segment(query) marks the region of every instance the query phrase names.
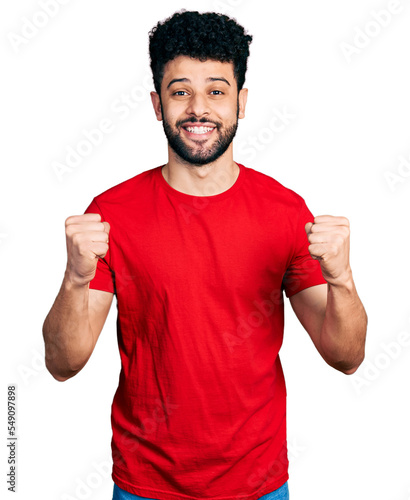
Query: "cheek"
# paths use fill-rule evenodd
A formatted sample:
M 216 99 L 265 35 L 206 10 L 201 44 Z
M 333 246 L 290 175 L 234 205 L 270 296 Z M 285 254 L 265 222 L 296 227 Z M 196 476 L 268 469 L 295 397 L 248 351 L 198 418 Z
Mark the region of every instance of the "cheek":
M 223 120 L 227 122 L 231 122 L 236 121 L 237 109 L 237 100 L 233 100 L 222 104 L 221 105 L 218 110 L 219 115 Z
M 187 118 L 187 116 L 182 106 L 175 106 L 164 108 L 164 114 L 167 121 L 173 126 L 174 126 L 177 121 Z

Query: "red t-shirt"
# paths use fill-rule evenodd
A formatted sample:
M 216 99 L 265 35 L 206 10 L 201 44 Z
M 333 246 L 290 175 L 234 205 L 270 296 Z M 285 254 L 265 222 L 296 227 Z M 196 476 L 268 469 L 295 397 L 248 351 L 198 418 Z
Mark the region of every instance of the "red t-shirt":
M 164 500 L 201 499 L 216 500 L 241 499 L 254 500 L 282 486 L 288 478 L 286 431 L 286 387 L 278 353 L 283 339 L 284 315 L 283 290 L 288 297 L 308 287 L 325 283 L 318 261 L 310 258 L 304 225 L 314 218 L 300 196 L 267 175 L 239 164 L 240 174 L 232 187 L 218 195 L 194 196 L 180 192 L 168 185 L 159 166 L 143 172 L 95 197 L 85 212 L 100 214 L 111 226 L 108 254 L 99 261 L 95 277 L 90 283 L 90 288 L 114 292 L 117 298 L 117 332 L 122 368 L 112 406 L 112 428 L 113 482 L 134 495 Z

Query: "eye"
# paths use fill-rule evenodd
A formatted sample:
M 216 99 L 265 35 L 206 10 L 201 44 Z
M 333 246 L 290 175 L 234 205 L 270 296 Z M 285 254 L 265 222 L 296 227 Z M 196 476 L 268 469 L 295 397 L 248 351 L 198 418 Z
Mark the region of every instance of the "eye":
M 177 91 L 173 93 L 173 95 L 182 96 L 188 93 L 185 91 L 180 90 L 182 91 Z
M 223 95 L 223 92 L 219 90 L 214 90 L 210 92 L 212 93 L 210 94 L 217 95 Z

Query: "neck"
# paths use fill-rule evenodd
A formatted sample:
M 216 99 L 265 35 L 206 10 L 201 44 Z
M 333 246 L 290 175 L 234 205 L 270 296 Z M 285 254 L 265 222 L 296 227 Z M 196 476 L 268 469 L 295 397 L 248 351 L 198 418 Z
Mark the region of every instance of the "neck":
M 223 155 L 214 162 L 208 164 L 202 165 L 191 164 L 184 161 L 179 157 L 169 148 L 169 158 L 168 162 L 162 169 L 162 174 L 169 185 L 180 192 L 195 196 L 213 196 L 221 193 L 229 189 L 235 183 L 240 171 L 239 166 L 233 161 L 232 154 L 232 147 L 230 147 Z

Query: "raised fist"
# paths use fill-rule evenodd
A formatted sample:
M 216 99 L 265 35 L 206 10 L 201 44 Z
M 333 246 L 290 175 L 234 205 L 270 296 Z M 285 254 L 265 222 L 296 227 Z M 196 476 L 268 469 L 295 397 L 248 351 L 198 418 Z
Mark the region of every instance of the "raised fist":
M 98 258 L 104 258 L 109 248 L 109 236 L 110 226 L 108 222 L 102 222 L 100 214 L 87 213 L 87 214 L 71 216 L 66 219 L 65 224 L 67 251 L 67 263 L 66 274 L 71 283 L 78 285 L 86 285 L 94 278 L 98 261 Z

